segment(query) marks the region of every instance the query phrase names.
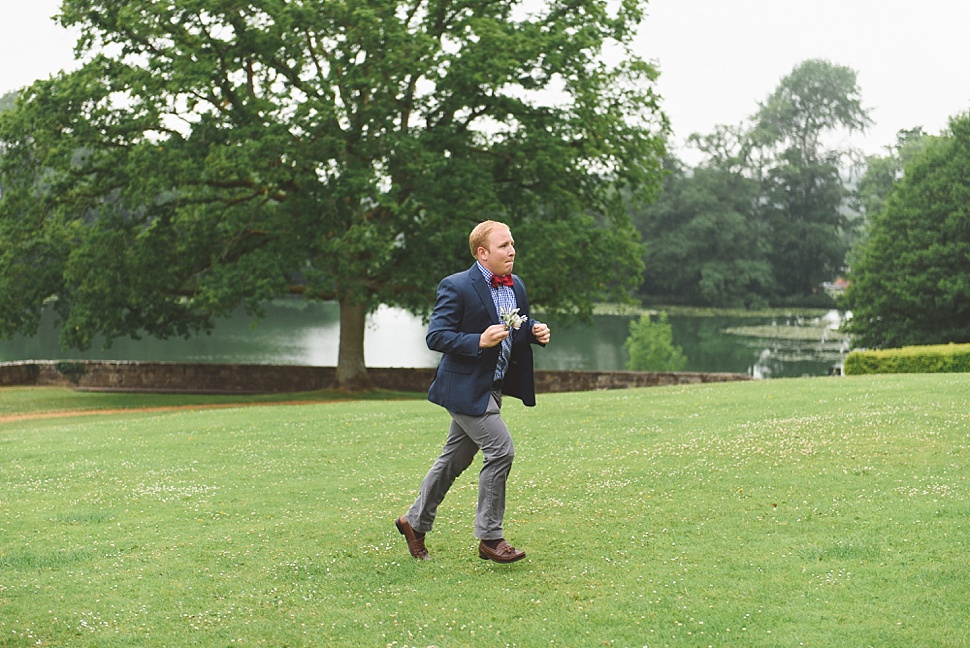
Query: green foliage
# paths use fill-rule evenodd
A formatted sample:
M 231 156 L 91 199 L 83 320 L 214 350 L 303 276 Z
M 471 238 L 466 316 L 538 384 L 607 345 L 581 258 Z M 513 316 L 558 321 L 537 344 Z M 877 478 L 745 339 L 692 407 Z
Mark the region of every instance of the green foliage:
M 866 172 L 860 180 L 858 190 L 858 197 L 863 213 L 871 219 L 879 216 L 884 211 L 887 198 L 898 180 L 902 178 L 904 169 L 925 147 L 932 139 L 919 127 L 907 130 L 900 130 L 897 134 L 896 145 L 888 147 L 888 154 L 884 156 L 870 156 L 866 161 Z
M 900 130 L 897 134 L 897 143 L 893 146 L 888 147 L 887 156 L 869 156 L 866 160 L 866 170 L 858 184 L 855 198 L 865 222 L 859 237 L 854 243 L 847 257 L 849 267 L 855 266 L 868 239 L 868 224 L 877 218 L 884 212 L 887 199 L 895 185 L 903 175 L 903 169 L 932 139 L 923 132 L 922 128 L 917 127 L 909 130 Z
M 970 341 L 970 275 L 966 271 L 970 250 L 970 116 L 964 115 L 951 120 L 949 134 L 929 140 L 905 167 L 904 174 L 888 196 L 884 211 L 875 215 L 870 226 L 869 238 L 852 270 L 843 305 L 854 313 L 848 327 L 859 347 L 880 348 Z
M 0 96 L 0 112 L 2 112 L 11 109 L 15 106 L 18 93 L 17 91 L 12 91 Z
M 229 314 L 241 304 L 257 315 L 263 302 L 291 290 L 365 309 L 385 303 L 425 313 L 432 305 L 436 278 L 468 266 L 467 235 L 476 221 L 496 217 L 512 225 L 538 306 L 549 312 L 588 314 L 593 300 L 624 299 L 638 276 L 641 254 L 621 196 L 641 200 L 656 190 L 667 124 L 651 86 L 657 71 L 631 50 L 634 27 L 643 17 L 644 1 L 554 0 L 528 9 L 517 2 L 476 4 L 393 0 L 316 0 L 298 3 L 200 0 L 128 4 L 105 0 L 64 0 L 61 22 L 81 30 L 80 50 L 94 55 L 76 71 L 36 83 L 24 91 L 21 106 L 0 118 L 0 138 L 8 147 L 0 166 L 4 189 L 0 210 L 0 335 L 34 330 L 43 302 L 54 299 L 66 344 L 83 349 L 97 336 L 188 336 L 211 328 L 213 318 Z M 568 277 L 580 258 L 598 274 L 597 283 L 581 285 Z M 610 66 L 598 56 L 606 49 L 626 54 Z
M 811 299 L 822 283 L 842 274 L 848 243 L 856 238 L 857 223 L 846 218 L 848 192 L 838 169 L 849 151 L 824 145 L 831 134 L 864 128 L 870 120 L 862 105 L 854 71 L 819 60 L 808 60 L 793 68 L 746 125 L 717 127 L 710 135 L 693 134 L 691 140 L 707 157 L 700 166 L 687 172 L 673 162 L 667 164 L 670 173 L 659 201 L 633 215 L 647 247 L 644 293 L 664 300 L 723 307 L 752 307 Z
M 847 150 L 825 148 L 823 138 L 836 132 L 864 130 L 872 122 L 863 106 L 855 70 L 813 58 L 797 65 L 759 109 L 750 137 L 754 147 L 761 147 L 771 162 L 764 170 L 763 215 L 773 275 L 783 296 L 812 294 L 821 282 L 830 280 L 841 273 L 848 248 L 849 222 L 842 208 L 847 194 L 838 167 Z
M 837 276 L 842 272 L 848 245 L 846 238 L 842 235 L 849 223 L 841 209 L 846 195 L 837 165 L 828 163 L 814 163 L 801 157 L 801 152 L 794 148 L 786 151 L 780 164 L 769 170 L 763 184 L 765 203 L 761 209 L 767 242 L 768 256 L 779 294 L 784 296 L 809 295 L 818 290 L 820 284 Z
M 866 351 L 854 351 L 847 356 L 844 363 L 844 371 L 846 375 L 853 375 L 887 373 L 947 373 L 970 372 L 970 344 L 949 344 L 945 345 L 902 347 L 904 348 Z
M 853 131 L 863 130 L 872 123 L 867 110 L 863 107 L 856 72 L 845 66 L 835 65 L 822 59 L 809 59 L 797 65 L 760 107 L 755 119 L 757 124 L 751 135 L 756 146 L 778 147 L 783 151 L 797 154 L 794 159 L 808 167 L 836 162 L 845 152 L 836 149 L 826 149 L 822 140 L 825 134 L 840 130 Z
M 478 465 L 457 480 L 427 541 L 433 561 L 413 561 L 391 521 L 412 503 L 421 475 L 439 451 L 448 417 L 424 401 L 383 402 L 120 414 L 2 423 L 3 543 L 0 552 L 3 586 L 0 643 L 6 646 L 293 646 L 711 646 L 962 646 L 970 643 L 970 579 L 966 532 L 970 477 L 965 377 L 950 374 L 773 380 L 541 396 L 537 409 L 509 403 L 503 410 L 517 443 L 509 489 L 506 535 L 529 556 L 512 566 L 478 560 L 473 530 Z
M 687 360 L 680 347 L 673 344 L 672 332 L 666 312 L 661 311 L 656 321 L 652 321 L 649 313 L 643 313 L 639 320 L 630 321 L 630 335 L 623 345 L 631 356 L 627 365 L 628 369 L 636 371 L 680 371 L 686 364 Z
M 759 307 L 765 305 L 772 290 L 771 268 L 765 255 L 754 214 L 758 190 L 757 183 L 736 172 L 717 168 L 698 168 L 688 175 L 676 161 L 669 161 L 663 192 L 657 200 L 634 217 L 646 245 L 644 293 L 651 295 L 675 295 L 686 303 L 723 307 Z

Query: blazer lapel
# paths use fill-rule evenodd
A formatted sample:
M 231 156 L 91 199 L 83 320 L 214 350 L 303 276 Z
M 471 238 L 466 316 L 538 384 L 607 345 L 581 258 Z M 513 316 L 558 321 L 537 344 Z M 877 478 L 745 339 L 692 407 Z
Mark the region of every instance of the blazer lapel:
M 490 289 L 485 280 L 484 276 L 475 263 L 470 269 L 468 273 L 471 283 L 481 299 L 483 306 L 490 315 L 493 323 L 499 323 L 499 316 L 492 298 Z
M 520 314 L 526 315 L 528 310 L 525 306 L 527 299 L 522 283 L 516 279 L 513 285 L 513 290 L 515 295 L 517 308 L 518 306 L 520 310 Z M 514 279 L 518 278 L 513 275 Z

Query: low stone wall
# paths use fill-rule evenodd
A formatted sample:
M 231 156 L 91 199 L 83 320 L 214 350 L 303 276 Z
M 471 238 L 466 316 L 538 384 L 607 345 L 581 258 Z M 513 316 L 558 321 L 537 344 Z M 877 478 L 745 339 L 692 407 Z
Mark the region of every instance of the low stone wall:
M 543 393 L 602 390 L 704 383 L 752 380 L 748 374 L 728 373 L 684 372 L 581 371 L 558 370 L 560 371 L 536 371 L 536 388 L 538 392 Z
M 19 362 L 12 363 L 0 363 L 0 387 L 4 386 L 25 385 L 33 385 L 38 384 L 39 378 L 40 368 L 37 363 Z
M 27 361 L 0 363 L 0 386 L 27 385 L 51 385 L 72 386 L 82 390 L 214 394 L 256 394 L 313 391 L 331 387 L 335 380 L 335 367 L 107 361 Z M 668 385 L 749 380 L 751 376 L 736 373 L 593 371 L 536 371 L 536 389 L 541 393 L 585 391 Z M 374 388 L 411 392 L 425 392 L 434 377 L 434 368 L 368 368 L 368 374 Z

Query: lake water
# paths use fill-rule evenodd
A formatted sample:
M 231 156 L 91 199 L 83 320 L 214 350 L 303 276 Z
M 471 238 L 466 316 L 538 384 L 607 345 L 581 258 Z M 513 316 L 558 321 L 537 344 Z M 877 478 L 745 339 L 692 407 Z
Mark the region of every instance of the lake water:
M 186 340 L 118 339 L 106 350 L 96 349 L 85 352 L 62 351 L 49 313 L 36 337 L 0 341 L 0 361 L 82 359 L 328 366 L 337 363 L 339 331 L 338 306 L 334 303 L 306 303 L 299 300 L 286 300 L 267 305 L 265 319 L 255 322 L 243 313 L 218 322 L 213 333 Z M 794 326 L 824 327 L 837 324 L 837 314 L 830 314 L 830 320 L 803 322 L 790 318 L 752 317 L 700 317 L 676 315 L 669 316 L 675 345 L 681 346 L 688 359 L 686 371 L 746 373 L 758 378 L 827 375 L 834 366 L 840 366 L 847 349 L 838 340 L 802 340 L 757 338 L 725 333 L 728 329 L 744 326 L 771 325 L 787 330 Z M 599 370 L 623 370 L 629 357 L 623 347 L 633 316 L 599 315 L 592 326 L 580 325 L 570 328 L 553 327 L 553 343 L 535 353 L 537 369 Z M 383 307 L 370 316 L 365 337 L 365 363 L 371 367 L 434 367 L 440 356 L 425 347 L 425 323 L 402 310 Z

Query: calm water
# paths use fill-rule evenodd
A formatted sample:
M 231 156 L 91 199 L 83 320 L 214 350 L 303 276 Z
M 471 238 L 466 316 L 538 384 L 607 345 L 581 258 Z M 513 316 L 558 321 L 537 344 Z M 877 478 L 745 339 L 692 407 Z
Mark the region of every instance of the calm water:
M 93 359 L 333 366 L 337 360 L 339 327 L 338 306 L 333 303 L 308 304 L 294 299 L 268 305 L 265 319 L 255 323 L 243 313 L 217 323 L 214 333 L 187 340 L 117 339 L 109 349 L 84 352 L 62 351 L 52 326 L 53 318 L 45 321 L 36 337 L 0 341 L 0 361 L 64 359 Z M 739 372 L 762 378 L 826 374 L 843 360 L 845 350 L 820 342 L 790 342 L 725 334 L 724 329 L 744 325 L 788 323 L 770 318 L 706 317 L 670 316 L 675 345 L 681 346 L 688 359 L 686 371 Z M 538 369 L 623 370 L 628 358 L 623 346 L 632 316 L 597 316 L 593 326 L 579 326 L 567 329 L 554 326 L 553 341 L 547 348 L 536 351 L 536 365 Z M 425 323 L 401 310 L 382 307 L 370 317 L 365 339 L 365 362 L 370 367 L 434 367 L 439 355 L 428 350 L 424 342 Z

